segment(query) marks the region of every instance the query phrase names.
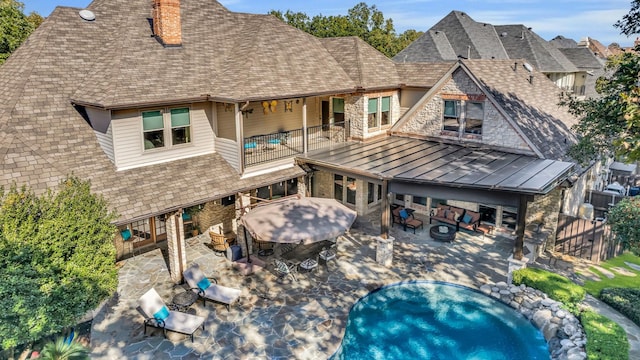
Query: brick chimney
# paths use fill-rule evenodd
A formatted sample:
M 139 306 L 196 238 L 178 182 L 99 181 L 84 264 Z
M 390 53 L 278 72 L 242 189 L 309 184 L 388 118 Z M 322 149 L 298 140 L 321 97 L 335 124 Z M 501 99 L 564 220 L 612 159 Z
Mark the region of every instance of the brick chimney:
M 180 0 L 153 0 L 153 32 L 157 39 L 165 46 L 181 46 L 182 42 L 181 33 Z

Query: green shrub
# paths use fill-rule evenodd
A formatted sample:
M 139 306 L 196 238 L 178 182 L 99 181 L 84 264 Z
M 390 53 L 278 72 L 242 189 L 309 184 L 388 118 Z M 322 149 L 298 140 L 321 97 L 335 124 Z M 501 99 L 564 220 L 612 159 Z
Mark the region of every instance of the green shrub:
M 512 276 L 514 285 L 526 284 L 525 285 L 539 290 L 547 294 L 550 298 L 560 302 L 572 309 L 585 298 L 585 290 L 572 282 L 567 278 L 562 276 L 545 270 L 534 268 L 525 268 L 513 272 Z
M 580 320 L 585 332 L 587 340 L 586 348 L 588 360 L 629 360 L 629 345 L 627 339 L 626 332 L 615 322 L 603 316 L 592 311 L 585 311 L 580 315 Z
M 600 299 L 640 326 L 640 289 L 624 288 L 604 288 L 599 295 Z

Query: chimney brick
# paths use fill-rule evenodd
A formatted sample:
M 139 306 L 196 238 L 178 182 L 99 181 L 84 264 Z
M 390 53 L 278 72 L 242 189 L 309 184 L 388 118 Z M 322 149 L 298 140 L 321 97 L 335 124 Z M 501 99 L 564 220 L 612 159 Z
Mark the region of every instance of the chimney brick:
M 153 0 L 153 28 L 154 34 L 164 46 L 179 46 L 182 44 L 181 29 L 180 6 L 180 0 Z

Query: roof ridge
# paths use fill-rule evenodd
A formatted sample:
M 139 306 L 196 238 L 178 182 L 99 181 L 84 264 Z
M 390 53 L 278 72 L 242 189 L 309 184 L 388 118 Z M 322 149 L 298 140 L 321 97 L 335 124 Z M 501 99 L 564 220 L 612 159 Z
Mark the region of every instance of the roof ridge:
M 361 48 L 358 39 L 360 38 L 356 37 L 351 37 L 354 42 L 356 50 L 355 52 L 356 56 L 356 64 L 358 71 L 358 84 L 356 85 L 362 86 L 364 83 L 364 77 L 361 59 L 362 61 L 361 54 Z

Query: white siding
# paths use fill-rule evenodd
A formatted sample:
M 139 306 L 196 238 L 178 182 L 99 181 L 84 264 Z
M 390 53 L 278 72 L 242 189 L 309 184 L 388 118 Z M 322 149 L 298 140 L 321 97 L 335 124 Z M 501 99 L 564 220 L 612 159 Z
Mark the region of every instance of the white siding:
M 109 124 L 106 134 L 99 131 L 94 131 L 99 144 L 109 159 L 113 162 L 115 162 L 113 143 L 112 128 Z
M 273 113 L 269 107 L 265 114 L 262 102 L 254 102 L 250 103 L 247 109 L 253 109 L 252 113 L 246 114 L 244 118 L 244 136 L 248 137 L 256 135 L 275 133 L 281 131 L 300 129 L 302 128 L 302 99 L 296 104 L 296 100 L 286 100 L 287 101 L 292 101 L 292 111 L 285 112 L 285 100 L 280 100 L 279 100 Z
M 217 138 L 215 144 L 216 142 L 216 151 L 235 169 L 240 173 L 240 156 L 238 150 L 238 146 L 237 142 L 227 139 L 221 138 Z
M 175 106 L 166 109 L 184 107 L 190 107 L 191 132 L 192 143 L 175 146 L 170 146 L 170 136 L 165 133 L 166 147 L 145 151 L 142 130 L 142 123 L 141 110 L 129 110 L 114 112 L 112 116 L 112 128 L 116 166 L 120 170 L 138 167 L 212 153 L 214 149 L 214 136 L 210 121 L 207 117 L 207 108 L 211 106 L 207 103 Z M 160 108 L 152 108 L 144 110 L 156 110 Z
M 236 141 L 235 109 L 234 111 L 235 107 L 233 104 L 225 110 L 225 104 L 221 103 L 217 103 L 215 109 L 216 109 L 217 125 L 217 134 L 218 138 L 222 138 Z

